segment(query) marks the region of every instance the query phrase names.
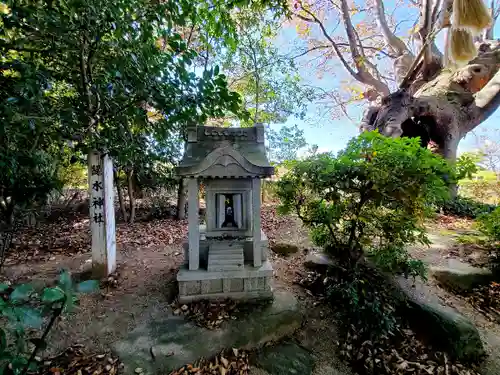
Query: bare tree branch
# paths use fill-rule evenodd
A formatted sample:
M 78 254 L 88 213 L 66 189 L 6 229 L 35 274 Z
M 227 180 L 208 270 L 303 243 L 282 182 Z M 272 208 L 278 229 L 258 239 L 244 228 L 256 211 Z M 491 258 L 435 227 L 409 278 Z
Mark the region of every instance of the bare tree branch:
M 336 54 L 345 68 L 353 78 L 366 85 L 374 87 L 381 95 L 388 95 L 390 92 L 389 88 L 386 83 L 376 78 L 368 71 L 366 61 L 360 52 L 358 43 L 354 27 L 350 18 L 349 9 L 346 0 L 341 0 L 341 13 L 348 39 L 348 42 L 351 54 L 356 70 L 348 63 L 338 45 L 329 34 L 324 25 L 316 16 L 316 15 L 301 5 L 302 9 L 309 17 L 298 17 L 305 20 L 310 18 L 318 25 L 326 39 L 330 42 Z
M 318 24 L 323 34 L 331 44 L 336 53 L 338 57 L 341 61 L 345 69 L 354 77 L 357 75 L 357 72 L 352 68 L 344 57 L 338 46 L 331 36 L 330 36 L 322 22 L 312 13 L 304 8 L 304 11 L 312 17 L 312 20 L 305 17 L 299 16 L 301 19 Z
M 486 85 L 485 87 L 475 94 L 473 111 L 475 119 L 465 131 L 469 131 L 485 120 L 491 116 L 500 105 L 500 71 L 498 71 L 493 77 Z
M 387 23 L 384 6 L 382 0 L 375 0 L 376 13 L 376 17 L 377 23 L 381 29 L 383 35 L 386 42 L 391 50 L 398 56 L 402 55 L 406 53 L 412 55 L 406 44 L 391 31 Z
M 428 38 L 431 31 L 432 25 L 432 0 L 423 0 L 421 9 L 420 14 L 420 22 L 418 34 L 422 43 L 423 55 L 424 66 L 423 64 L 424 71 L 426 66 L 430 65 L 432 61 L 432 57 L 431 44 L 426 42 Z

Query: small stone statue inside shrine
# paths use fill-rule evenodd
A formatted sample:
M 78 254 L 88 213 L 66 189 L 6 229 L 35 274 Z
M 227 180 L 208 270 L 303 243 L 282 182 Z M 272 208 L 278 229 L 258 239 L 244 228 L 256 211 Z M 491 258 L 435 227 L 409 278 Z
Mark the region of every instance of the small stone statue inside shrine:
M 225 214 L 225 218 L 222 225 L 220 226 L 223 228 L 238 228 L 238 226 L 234 219 L 233 203 L 232 196 L 233 195 L 228 195 L 230 196 L 226 196 L 225 205 L 226 205 Z

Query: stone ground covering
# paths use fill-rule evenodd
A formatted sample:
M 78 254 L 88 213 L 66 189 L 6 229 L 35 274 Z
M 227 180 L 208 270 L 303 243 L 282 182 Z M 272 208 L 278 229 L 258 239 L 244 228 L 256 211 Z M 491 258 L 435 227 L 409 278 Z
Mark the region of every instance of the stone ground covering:
M 430 276 L 427 282 L 417 280 L 413 285 L 407 284 L 407 288 L 412 288 L 415 294 L 419 294 L 425 298 L 432 298 L 442 306 L 448 306 L 470 320 L 478 330 L 488 355 L 481 368 L 481 374 L 492 375 L 500 374 L 500 322 L 487 315 L 480 313 L 467 299 L 449 290 L 450 283 L 460 288 L 473 288 L 473 281 L 484 281 L 485 275 L 484 268 L 476 267 L 484 264 L 487 254 L 484 250 L 473 245 L 460 245 L 458 241 L 460 237 L 477 234 L 470 229 L 472 223 L 465 220 L 445 220 L 431 228 L 430 237 L 432 244 L 430 248 L 415 247 L 410 250 L 413 256 L 424 261 L 430 268 Z
M 298 272 L 304 272 L 303 263 L 311 249 L 307 234 L 295 219 L 275 217 L 266 207 L 263 216 L 263 225 L 271 241 L 296 245 L 300 250 L 285 256 L 272 254 L 275 276 L 276 299 L 273 305 L 256 307 L 248 320 L 237 314 L 221 324 L 221 329 L 208 330 L 185 320 L 183 314 L 175 311 L 183 306 L 175 306 L 175 273 L 182 260 L 181 241 L 185 233 L 185 223 L 166 220 L 134 224 L 130 226 L 120 225 L 118 229 L 118 268 L 117 285 L 104 288 L 100 295 L 82 296 L 78 311 L 61 320 L 51 339 L 51 351 L 42 354 L 48 356 L 58 353 L 75 344 L 79 344 L 93 353 L 108 353 L 113 350 L 112 358 L 108 354 L 101 356 L 103 373 L 112 373 L 116 370 L 127 373 L 156 373 L 167 374 L 171 370 L 196 361 L 198 357 L 209 357 L 224 347 L 244 347 L 245 341 L 256 345 L 267 341 L 272 342 L 256 352 L 247 352 L 252 374 L 263 375 L 294 374 L 351 375 L 352 371 L 337 356 L 335 341 L 339 337 L 332 311 L 294 283 Z M 40 286 L 50 284 L 62 268 L 67 268 L 78 278 L 85 279 L 90 263 L 90 252 L 76 243 L 85 243 L 89 236 L 87 228 L 89 223 L 78 219 L 63 226 L 61 235 L 47 227 L 26 234 L 16 246 L 24 250 L 10 260 L 5 275 L 13 283 L 29 280 Z M 431 279 L 428 283 L 418 282 L 416 289 L 436 296 L 441 304 L 451 306 L 474 322 L 490 355 L 485 363 L 483 374 L 490 375 L 500 374 L 500 326 L 479 313 L 464 299 L 448 292 Z M 413 253 L 431 265 L 446 266 L 449 259 L 461 259 L 454 246 L 457 227 L 433 228 L 433 245 L 430 249 L 414 248 Z M 62 250 L 71 245 L 70 254 Z M 114 365 L 124 362 L 124 368 Z M 113 362 L 118 354 L 120 362 Z

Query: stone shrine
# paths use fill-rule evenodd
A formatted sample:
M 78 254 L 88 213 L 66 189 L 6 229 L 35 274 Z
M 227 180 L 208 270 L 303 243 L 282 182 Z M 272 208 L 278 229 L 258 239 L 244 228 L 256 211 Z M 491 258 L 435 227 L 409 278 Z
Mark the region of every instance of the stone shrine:
M 186 180 L 188 189 L 188 241 L 184 245 L 185 264 L 181 268 L 177 276 L 179 287 L 179 299 L 181 303 L 202 299 L 232 298 L 237 299 L 272 298 L 271 281 L 273 274 L 272 266 L 268 258 L 268 241 L 261 228 L 261 179 L 273 175 L 274 171 L 267 158 L 264 141 L 264 128 L 262 123 L 250 128 L 225 128 L 201 126 L 188 128 L 188 140 L 181 163 L 176 169 L 178 175 Z M 204 186 L 206 207 L 204 219 L 199 217 L 199 192 L 200 182 Z

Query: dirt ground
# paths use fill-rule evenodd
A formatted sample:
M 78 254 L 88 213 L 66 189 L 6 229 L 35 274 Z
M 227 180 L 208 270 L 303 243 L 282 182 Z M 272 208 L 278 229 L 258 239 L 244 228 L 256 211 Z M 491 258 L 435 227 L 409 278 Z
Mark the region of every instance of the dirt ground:
M 81 344 L 95 352 L 108 352 L 113 342 L 123 338 L 140 323 L 172 312 L 170 304 L 175 298 L 176 290 L 175 274 L 183 260 L 182 241 L 186 235 L 186 223 L 169 220 L 158 220 L 150 222 L 141 222 L 130 225 L 119 224 L 117 228 L 117 241 L 118 287 L 103 289 L 101 294 L 82 296 L 77 310 L 61 319 L 50 340 L 50 354 L 61 351 L 73 344 Z M 315 353 L 317 360 L 315 374 L 350 374 L 350 370 L 336 357 L 334 343 L 337 338 L 336 324 L 328 307 L 320 304 L 300 287 L 293 283 L 298 274 L 305 271 L 302 265 L 307 253 L 314 248 L 308 239 L 307 232 L 295 218 L 274 216 L 272 207 L 264 207 L 261 223 L 271 243 L 284 243 L 299 246 L 299 251 L 286 257 L 270 252 L 275 272 L 274 287 L 291 291 L 298 297 L 306 317 L 304 326 L 296 335 L 301 344 Z M 31 230 L 19 237 L 15 245 L 19 251 L 9 258 L 3 275 L 13 283 L 29 281 L 39 286 L 53 283 L 61 269 L 69 269 L 77 280 L 87 277 L 91 266 L 90 241 L 87 218 L 78 216 L 71 222 L 58 227 L 53 225 Z M 476 311 L 467 301 L 444 290 L 429 279 L 428 284 L 436 295 L 446 304 L 455 308 L 474 322 L 479 330 L 490 356 L 485 365 L 489 374 L 500 374 L 500 368 L 497 362 L 500 348 L 500 326 Z M 415 247 L 410 250 L 414 256 L 425 261 L 429 265 L 444 265 L 449 258 L 470 258 L 471 252 L 461 252 L 456 244 L 457 233 L 467 233 L 470 222 L 438 223 L 431 227 L 431 239 L 434 243 L 429 247 Z
M 104 289 L 101 294 L 82 296 L 76 310 L 62 318 L 50 339 L 50 347 L 44 355 L 52 355 L 74 344 L 81 344 L 97 353 L 107 352 L 113 342 L 123 338 L 138 325 L 145 321 L 172 312 L 170 304 L 175 298 L 176 290 L 175 273 L 183 261 L 182 240 L 185 235 L 185 223 L 159 221 L 147 223 L 136 223 L 131 225 L 119 224 L 117 228 L 117 279 L 119 283 L 117 287 Z M 300 251 L 285 257 L 270 252 L 274 269 L 274 288 L 290 290 L 297 296 L 305 313 L 305 324 L 296 337 L 303 345 L 314 352 L 317 359 L 316 374 L 328 374 L 331 367 L 336 374 L 350 374 L 349 370 L 332 353 L 336 336 L 336 327 L 329 308 L 319 304 L 300 287 L 294 284 L 294 280 L 303 268 L 302 264 L 307 254 L 312 248 L 307 232 L 295 218 L 274 216 L 272 206 L 263 209 L 262 225 L 271 243 L 281 242 L 298 246 Z M 52 284 L 62 268 L 70 271 L 76 280 L 88 277 L 91 266 L 91 255 L 87 248 L 75 245 L 67 252 L 58 244 L 90 240 L 86 220 L 83 216 L 62 228 L 59 236 L 53 232 L 53 227 L 44 226 L 21 236 L 23 244 L 18 240 L 16 246 L 21 247 L 21 251 L 10 258 L 3 274 L 11 283 L 30 282 L 40 287 Z M 168 224 L 174 224 L 175 236 L 169 229 Z M 37 244 L 45 247 L 44 251 L 36 248 Z M 56 251 L 52 250 L 55 244 Z

